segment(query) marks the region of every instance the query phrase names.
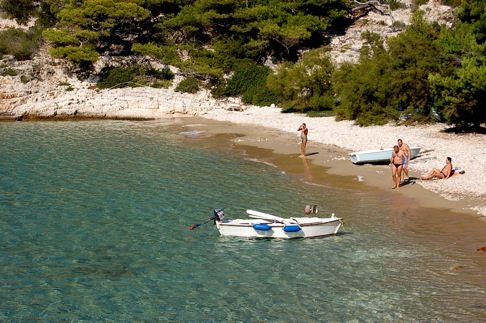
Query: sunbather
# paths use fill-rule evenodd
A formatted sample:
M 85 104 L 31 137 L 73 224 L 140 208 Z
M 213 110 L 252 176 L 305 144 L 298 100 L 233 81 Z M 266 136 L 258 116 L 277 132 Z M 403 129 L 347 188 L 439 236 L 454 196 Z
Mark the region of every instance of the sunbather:
M 442 169 L 442 170 L 437 169 L 433 169 L 432 171 L 427 174 L 422 176 L 421 179 L 424 180 L 429 180 L 435 178 L 442 179 L 446 179 L 453 175 L 453 169 L 451 159 L 451 157 L 447 157 L 446 160 L 446 164 Z

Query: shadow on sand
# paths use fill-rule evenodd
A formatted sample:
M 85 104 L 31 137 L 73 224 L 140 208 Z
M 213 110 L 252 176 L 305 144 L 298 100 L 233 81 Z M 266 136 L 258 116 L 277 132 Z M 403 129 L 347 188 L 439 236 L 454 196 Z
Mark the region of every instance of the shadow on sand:
M 400 187 L 403 187 L 409 185 L 414 185 L 418 179 L 419 181 L 420 179 L 421 178 L 413 177 L 409 177 L 408 179 L 403 181 L 400 183 Z

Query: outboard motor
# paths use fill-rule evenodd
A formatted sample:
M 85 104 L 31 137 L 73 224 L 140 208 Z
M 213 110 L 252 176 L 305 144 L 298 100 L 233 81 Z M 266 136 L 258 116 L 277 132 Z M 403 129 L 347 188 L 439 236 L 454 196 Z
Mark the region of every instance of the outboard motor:
M 216 209 L 213 210 L 214 217 L 213 215 L 214 224 L 216 224 L 216 222 L 222 222 L 222 221 L 224 217 L 224 209 L 220 208 Z

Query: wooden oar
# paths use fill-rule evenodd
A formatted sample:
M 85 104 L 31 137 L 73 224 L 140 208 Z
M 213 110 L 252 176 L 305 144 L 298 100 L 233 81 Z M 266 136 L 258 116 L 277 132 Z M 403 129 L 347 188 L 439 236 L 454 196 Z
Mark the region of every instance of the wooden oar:
M 248 210 L 246 211 L 249 216 L 253 218 L 263 219 L 265 220 L 281 222 L 282 223 L 287 222 L 289 221 L 285 219 L 280 217 L 265 213 L 257 211 L 252 210 Z

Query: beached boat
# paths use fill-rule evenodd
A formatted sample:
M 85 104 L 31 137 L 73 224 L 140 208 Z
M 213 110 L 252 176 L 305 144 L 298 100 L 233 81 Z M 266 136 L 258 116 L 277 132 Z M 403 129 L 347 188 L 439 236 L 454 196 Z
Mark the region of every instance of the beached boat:
M 386 148 L 388 149 L 373 150 L 354 152 L 349 154 L 351 160 L 354 164 L 375 163 L 380 163 L 389 162 L 393 152 L 393 148 Z M 419 155 L 421 148 L 419 147 L 410 147 L 411 155 L 411 160 Z
M 224 220 L 224 214 L 222 209 L 216 209 L 214 212 L 214 221 L 217 228 L 222 236 L 248 237 L 251 238 L 278 238 L 283 239 L 302 238 L 319 237 L 331 235 L 335 235 L 343 224 L 342 219 L 334 216 L 334 213 L 330 218 L 308 217 L 301 217 L 283 218 L 269 214 L 252 210 L 247 210 L 247 214 L 253 219 L 244 219 Z

